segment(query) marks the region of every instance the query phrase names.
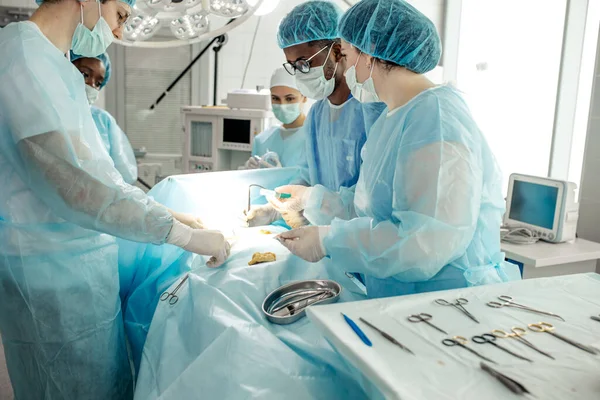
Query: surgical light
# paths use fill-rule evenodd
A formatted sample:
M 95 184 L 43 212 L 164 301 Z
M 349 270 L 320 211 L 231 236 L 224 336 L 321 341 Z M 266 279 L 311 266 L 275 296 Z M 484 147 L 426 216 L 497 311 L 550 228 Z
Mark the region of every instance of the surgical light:
M 273 10 L 278 5 L 278 0 L 139 0 L 133 8 L 131 17 L 125 25 L 124 32 L 124 40 L 118 42 L 126 46 L 150 48 L 162 48 L 182 46 L 202 42 L 224 34 L 243 23 L 254 15 L 263 15 Z

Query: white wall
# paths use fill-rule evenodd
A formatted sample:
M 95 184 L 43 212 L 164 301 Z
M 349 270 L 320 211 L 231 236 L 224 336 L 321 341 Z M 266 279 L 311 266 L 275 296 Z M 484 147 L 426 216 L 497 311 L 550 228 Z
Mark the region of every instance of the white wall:
M 600 242 L 600 51 L 597 51 L 596 60 L 595 72 L 587 136 L 580 193 L 580 208 L 578 230 L 578 235 L 585 239 Z
M 0 6 L 15 7 L 33 8 L 37 8 L 38 7 L 34 0 L 0 0 Z
M 261 18 L 256 40 L 245 83 L 245 88 L 254 88 L 258 85 L 268 88 L 270 77 L 273 71 L 285 62 L 283 51 L 277 46 L 276 34 L 280 20 L 297 5 L 307 0 L 281 0 L 277 8 L 270 14 Z M 229 90 L 241 88 L 243 74 L 251 49 L 251 44 L 258 17 L 253 18 L 229 33 L 229 41 L 219 54 L 219 77 L 218 82 L 219 100 L 224 99 Z M 410 3 L 432 19 L 440 31 L 442 27 L 444 0 L 409 0 Z M 336 1 L 344 9 L 348 8 L 343 1 Z

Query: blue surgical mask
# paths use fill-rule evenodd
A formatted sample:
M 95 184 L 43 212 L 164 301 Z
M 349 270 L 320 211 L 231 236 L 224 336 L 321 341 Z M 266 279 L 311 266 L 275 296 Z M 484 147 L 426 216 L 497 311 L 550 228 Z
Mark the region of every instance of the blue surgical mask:
M 284 124 L 290 124 L 297 120 L 301 113 L 301 109 L 300 104 L 302 103 L 294 103 L 288 104 L 283 105 L 277 104 L 273 104 L 272 106 L 275 117 Z
M 96 57 L 105 52 L 114 39 L 113 33 L 105 19 L 102 17 L 100 0 L 97 0 L 99 11 L 99 19 L 91 32 L 84 24 L 83 15 L 83 7 L 81 4 L 81 20 L 76 29 L 73 36 L 71 49 L 74 53 L 84 57 Z

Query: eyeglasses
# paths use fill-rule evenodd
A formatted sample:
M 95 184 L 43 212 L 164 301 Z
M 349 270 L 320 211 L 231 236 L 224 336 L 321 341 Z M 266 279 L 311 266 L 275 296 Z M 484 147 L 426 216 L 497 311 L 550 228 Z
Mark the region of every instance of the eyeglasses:
M 309 73 L 311 66 L 310 61 L 315 57 L 326 49 L 331 47 L 331 45 L 328 45 L 319 50 L 319 51 L 306 60 L 298 60 L 292 63 L 288 62 L 283 64 L 283 66 L 288 73 L 293 76 L 296 75 L 296 71 L 300 71 L 301 73 L 305 74 Z

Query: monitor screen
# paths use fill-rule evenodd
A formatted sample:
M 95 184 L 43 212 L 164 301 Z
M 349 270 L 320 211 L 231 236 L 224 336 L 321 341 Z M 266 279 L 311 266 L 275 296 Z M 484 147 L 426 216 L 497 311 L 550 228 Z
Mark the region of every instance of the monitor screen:
M 555 216 L 555 211 L 557 202 L 558 188 L 556 187 L 515 180 L 513 186 L 509 217 L 510 219 L 541 227 L 552 230 Z
M 223 126 L 223 142 L 229 143 L 250 144 L 251 142 L 251 121 L 249 120 L 229 119 L 225 118 Z

